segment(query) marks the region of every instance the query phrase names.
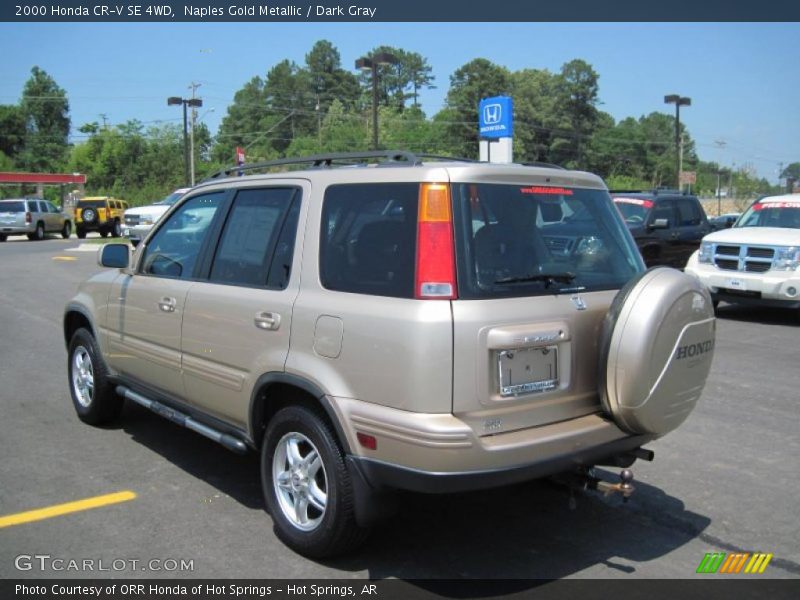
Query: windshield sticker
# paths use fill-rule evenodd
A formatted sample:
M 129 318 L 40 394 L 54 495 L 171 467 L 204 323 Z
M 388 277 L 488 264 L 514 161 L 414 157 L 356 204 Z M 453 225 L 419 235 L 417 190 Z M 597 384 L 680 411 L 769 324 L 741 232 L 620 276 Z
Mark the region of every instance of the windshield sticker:
M 753 206 L 753 211 L 759 211 L 771 208 L 800 208 L 800 202 L 768 202 L 764 203 L 758 203 Z
M 533 187 L 520 188 L 520 192 L 524 194 L 539 194 L 562 195 L 574 195 L 572 190 L 560 187 L 532 186 Z

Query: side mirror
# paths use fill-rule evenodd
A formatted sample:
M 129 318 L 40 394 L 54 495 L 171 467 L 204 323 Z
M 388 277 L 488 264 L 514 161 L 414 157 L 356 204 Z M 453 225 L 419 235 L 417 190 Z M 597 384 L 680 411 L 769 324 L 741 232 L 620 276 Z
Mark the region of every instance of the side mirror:
M 668 219 L 664 218 L 656 218 L 649 226 L 650 229 L 666 229 L 669 227 L 669 223 Z
M 128 267 L 130 263 L 130 245 L 122 243 L 110 243 L 102 246 L 99 252 L 98 259 L 99 265 L 104 267 L 124 269 Z

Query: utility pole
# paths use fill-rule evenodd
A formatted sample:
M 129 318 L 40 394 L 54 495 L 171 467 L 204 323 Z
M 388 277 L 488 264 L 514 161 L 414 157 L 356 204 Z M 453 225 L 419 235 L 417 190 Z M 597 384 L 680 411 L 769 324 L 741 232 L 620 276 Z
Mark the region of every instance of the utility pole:
M 99 114 L 99 115 L 103 121 L 103 128 L 104 130 L 107 129 L 107 115 L 108 114 L 104 113 Z
M 190 134 L 190 184 L 193 188 L 195 184 L 195 172 L 194 131 L 196 120 L 196 91 L 202 84 L 193 82 L 189 86 L 192 92 L 191 98 L 192 102 Z

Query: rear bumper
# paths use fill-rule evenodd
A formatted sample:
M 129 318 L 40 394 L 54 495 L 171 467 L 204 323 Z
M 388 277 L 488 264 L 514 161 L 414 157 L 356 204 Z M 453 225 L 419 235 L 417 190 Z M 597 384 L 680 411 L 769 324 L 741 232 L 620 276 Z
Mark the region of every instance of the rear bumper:
M 348 464 L 352 477 L 361 478 L 372 490 L 399 489 L 425 493 L 453 493 L 492 488 L 540 478 L 571 470 L 578 467 L 594 465 L 638 448 L 652 440 L 656 436 L 641 435 L 625 437 L 609 442 L 560 454 L 543 453 L 532 457 L 529 463 L 487 470 L 452 472 L 435 472 L 409 468 L 359 456 L 348 456 Z
M 455 415 L 415 413 L 348 399 L 327 397 L 336 414 L 348 443 L 350 464 L 372 488 L 394 488 L 428 492 L 462 491 L 492 487 L 554 474 L 577 466 L 588 465 L 637 448 L 656 437 L 632 435 L 620 429 L 614 422 L 600 414 L 594 413 L 557 422 L 491 435 L 479 435 Z M 367 449 L 359 443 L 359 434 L 375 438 L 375 449 Z
M 35 231 L 36 224 L 29 224 L 22 226 L 0 225 L 0 233 L 7 235 L 20 235 L 32 233 Z

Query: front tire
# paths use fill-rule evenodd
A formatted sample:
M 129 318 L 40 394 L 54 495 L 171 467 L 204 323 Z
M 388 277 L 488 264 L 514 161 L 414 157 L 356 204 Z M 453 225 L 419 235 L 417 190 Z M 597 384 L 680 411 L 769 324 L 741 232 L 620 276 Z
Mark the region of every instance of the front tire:
M 120 221 L 114 221 L 111 232 L 112 237 L 116 238 L 121 237 L 122 232 L 121 231 L 121 226 L 119 222 Z
M 71 224 L 69 221 L 65 221 L 63 227 L 61 231 L 61 235 L 63 239 L 69 239 L 69 238 L 71 234 L 71 228 L 72 230 Z
M 93 425 L 100 425 L 117 419 L 123 406 L 123 399 L 115 392 L 113 384 L 109 380 L 106 367 L 101 358 L 95 339 L 87 329 L 81 328 L 75 332 L 70 342 L 68 356 L 68 375 L 72 400 L 78 416 L 83 422 Z
M 343 453 L 329 424 L 316 412 L 302 406 L 290 406 L 279 411 L 271 420 L 266 430 L 262 447 L 261 464 L 262 487 L 267 507 L 272 517 L 276 534 L 286 545 L 304 556 L 319 558 L 342 554 L 357 547 L 366 538 L 367 530 L 359 527 L 355 521 L 353 490 Z

